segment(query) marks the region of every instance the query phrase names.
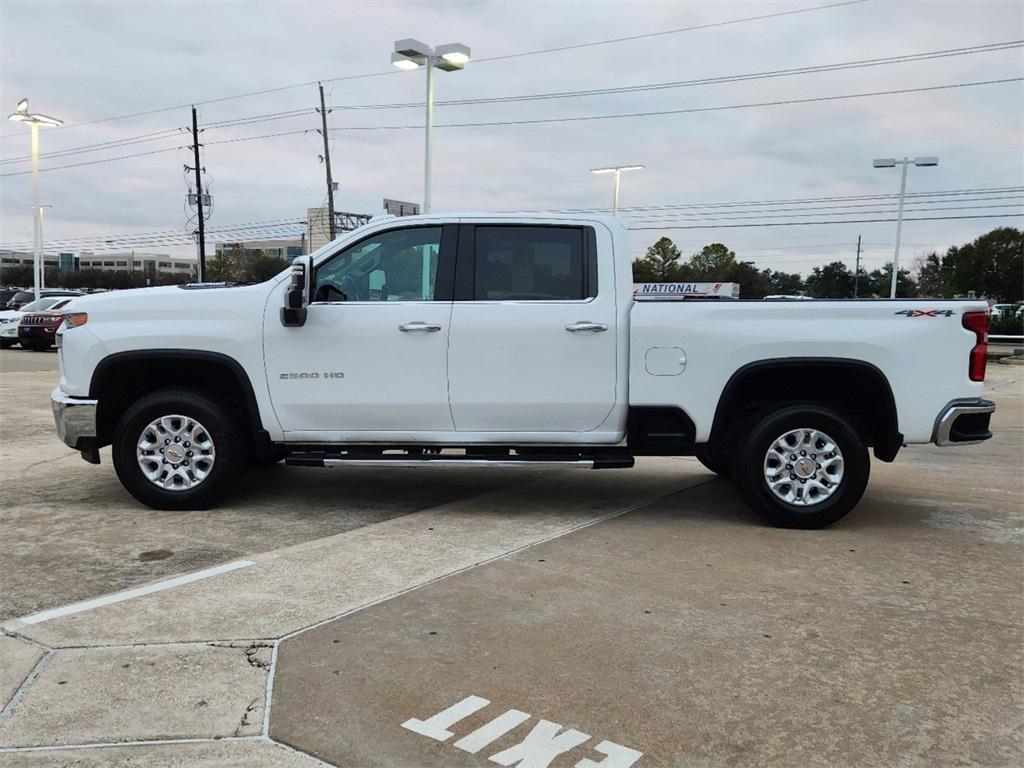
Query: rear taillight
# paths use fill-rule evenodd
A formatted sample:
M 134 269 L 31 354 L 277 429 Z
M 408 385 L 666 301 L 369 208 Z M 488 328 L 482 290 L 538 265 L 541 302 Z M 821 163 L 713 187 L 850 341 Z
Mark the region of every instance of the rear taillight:
M 989 312 L 985 311 L 966 312 L 962 318 L 963 327 L 975 333 L 976 342 L 969 355 L 969 380 L 979 382 L 984 381 L 985 375 L 987 351 L 987 342 L 990 317 Z

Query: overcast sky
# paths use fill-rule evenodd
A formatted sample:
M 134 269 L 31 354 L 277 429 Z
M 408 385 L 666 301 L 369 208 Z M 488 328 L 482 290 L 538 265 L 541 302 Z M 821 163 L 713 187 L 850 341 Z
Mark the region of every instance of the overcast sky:
M 40 173 L 47 240 L 187 230 L 188 151 L 186 135 L 145 136 L 190 125 L 189 107 L 115 120 L 109 118 L 322 79 L 334 107 L 421 102 L 425 74 L 392 70 L 390 56 L 395 39 L 413 37 L 434 44 L 459 41 L 471 46 L 474 59 L 463 72 L 436 74 L 436 100 L 520 95 L 682 81 L 928 52 L 1024 40 L 1024 4 L 1018 1 L 906 2 L 878 0 L 621 42 L 506 58 L 516 54 L 828 5 L 830 0 L 779 2 L 276 2 L 2 2 L 0 6 L 0 106 L 6 114 L 26 95 L 33 110 L 63 118 L 67 126 L 43 131 L 42 153 L 143 137 L 135 143 L 41 160 L 42 169 L 145 152 L 154 154 Z M 622 207 L 814 198 L 895 193 L 900 173 L 870 167 L 874 156 L 938 155 L 939 167 L 910 169 L 909 192 L 1024 186 L 1024 88 L 1017 82 L 896 95 L 681 114 L 524 125 L 436 128 L 434 145 L 434 211 L 610 208 L 611 178 L 587 173 L 591 167 L 642 162 L 647 169 L 623 176 Z M 937 86 L 1024 77 L 1024 48 L 813 74 L 608 95 L 436 108 L 437 125 L 677 110 Z M 206 129 L 203 161 L 215 206 L 209 227 L 301 217 L 325 198 L 318 115 L 312 111 L 283 119 Z M 759 265 L 803 272 L 827 259 L 852 260 L 858 234 L 863 235 L 866 266 L 873 269 L 891 257 L 894 223 L 637 231 L 633 239 L 634 256 L 665 233 L 687 254 L 718 240 Z M 392 130 L 334 130 L 331 149 L 339 210 L 376 213 L 383 197 L 421 200 L 423 128 Z M 199 119 L 203 125 L 317 106 L 316 83 L 267 94 L 200 104 Z M 1021 217 L 907 222 L 904 228 L 905 258 L 972 239 L 996 226 L 1024 224 Z M 0 246 L 32 242 L 30 175 L 0 176 Z M 422 126 L 423 108 L 333 110 L 329 127 Z M 1022 201 L 1003 192 L 927 208 L 960 208 L 913 215 L 1020 214 Z M 733 219 L 731 223 L 821 220 L 804 204 L 756 209 L 755 219 Z M 713 211 L 675 208 L 632 224 L 646 227 L 703 224 Z M 23 158 L 29 150 L 28 129 L 5 121 L 0 128 L 1 158 Z M 891 218 L 892 201 L 868 201 L 863 210 L 868 218 Z M 30 170 L 27 161 L 0 163 L 0 175 Z M 234 143 L 225 140 L 277 133 L 290 135 Z M 194 254 L 189 246 L 138 250 Z M 751 215 L 736 208 L 718 209 L 715 215 Z

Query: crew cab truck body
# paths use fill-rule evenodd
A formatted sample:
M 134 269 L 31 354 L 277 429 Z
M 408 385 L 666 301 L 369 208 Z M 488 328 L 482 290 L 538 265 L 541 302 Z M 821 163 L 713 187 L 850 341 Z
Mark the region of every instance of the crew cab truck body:
M 257 285 L 164 287 L 117 292 L 75 300 L 58 335 L 62 377 L 52 396 L 58 433 L 89 461 L 99 462 L 99 448 L 111 445 L 116 472 L 139 501 L 156 508 L 203 508 L 215 504 L 231 489 L 247 463 L 286 462 L 310 466 L 444 464 L 615 468 L 631 466 L 636 455 L 696 455 L 710 470 L 735 479 L 747 503 L 772 523 L 797 527 L 825 526 L 846 514 L 859 500 L 869 476 L 869 453 L 890 462 L 905 443 L 965 444 L 987 439 L 993 404 L 982 398 L 988 314 L 984 301 L 635 301 L 627 232 L 616 220 L 604 217 L 466 214 L 381 219 L 336 240 L 269 281 Z

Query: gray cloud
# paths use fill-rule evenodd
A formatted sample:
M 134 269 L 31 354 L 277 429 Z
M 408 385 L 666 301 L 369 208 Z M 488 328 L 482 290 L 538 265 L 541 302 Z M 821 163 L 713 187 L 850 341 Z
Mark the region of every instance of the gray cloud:
M 0 81 L 4 106 L 28 94 L 34 108 L 63 117 L 70 125 L 43 135 L 43 152 L 187 126 L 188 109 L 76 127 L 74 123 L 315 79 L 388 71 L 392 41 L 411 36 L 434 43 L 461 40 L 480 58 L 811 6 L 807 3 L 497 3 L 37 3 L 4 2 L 0 7 Z M 610 205 L 610 180 L 586 173 L 591 166 L 643 162 L 647 169 L 623 178 L 623 206 L 881 193 L 897 190 L 897 173 L 871 169 L 872 156 L 940 154 L 939 168 L 912 170 L 912 191 L 1023 185 L 1024 92 L 1019 84 L 757 109 L 546 125 L 437 129 L 435 136 L 435 210 L 461 210 L 595 207 Z M 1019 39 L 1024 31 L 1021 7 L 1016 2 L 874 2 L 574 51 L 471 64 L 464 72 L 437 76 L 438 100 L 649 83 L 835 62 Z M 438 108 L 437 123 L 510 120 L 689 108 L 892 89 L 1021 76 L 1020 50 L 797 77 L 591 98 Z M 49 239 L 185 228 L 186 151 L 173 152 L 41 174 Z M 315 113 L 298 118 L 204 131 L 204 142 L 309 128 L 305 135 L 208 146 L 204 158 L 216 204 L 212 225 L 302 216 L 325 196 Z M 422 186 L 422 131 L 335 131 L 331 143 L 341 209 L 374 212 L 384 196 L 418 201 Z M 868 266 L 879 266 L 891 250 L 893 224 L 666 231 L 688 253 L 711 241 L 725 241 L 745 258 L 788 270 L 804 269 L 824 256 L 851 257 L 857 234 L 864 234 Z M 331 104 L 414 102 L 423 98 L 422 72 L 326 83 Z M 316 87 L 201 105 L 202 123 L 316 106 Z M 1021 224 L 1019 219 L 911 222 L 904 228 L 909 254 L 970 239 L 1000 223 Z M 0 242 L 31 241 L 29 176 L 0 178 Z M 423 110 L 333 111 L 333 127 L 420 124 Z M 45 167 L 189 143 L 175 138 L 43 162 Z M 27 132 L 9 123 L 0 142 L 2 157 L 28 154 Z M 635 232 L 634 249 L 638 254 L 662 232 Z M 29 169 L 23 164 L 0 166 L 0 172 Z

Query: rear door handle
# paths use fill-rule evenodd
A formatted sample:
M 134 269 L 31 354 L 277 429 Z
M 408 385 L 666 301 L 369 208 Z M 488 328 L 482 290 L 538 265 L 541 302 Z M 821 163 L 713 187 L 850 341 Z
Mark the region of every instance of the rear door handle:
M 583 331 L 602 332 L 608 330 L 608 325 L 607 324 L 584 321 L 580 321 L 565 326 L 565 330 L 575 333 L 576 332 Z
M 442 326 L 438 324 L 432 324 L 420 321 L 416 321 L 398 326 L 399 330 L 403 332 L 437 332 L 442 330 Z

